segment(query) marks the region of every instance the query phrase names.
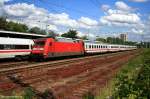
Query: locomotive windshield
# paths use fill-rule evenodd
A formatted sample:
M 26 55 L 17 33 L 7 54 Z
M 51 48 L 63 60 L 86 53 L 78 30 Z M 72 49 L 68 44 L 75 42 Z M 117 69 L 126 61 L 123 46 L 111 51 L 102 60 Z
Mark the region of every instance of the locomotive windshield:
M 45 41 L 35 41 L 35 46 L 44 46 L 45 45 Z

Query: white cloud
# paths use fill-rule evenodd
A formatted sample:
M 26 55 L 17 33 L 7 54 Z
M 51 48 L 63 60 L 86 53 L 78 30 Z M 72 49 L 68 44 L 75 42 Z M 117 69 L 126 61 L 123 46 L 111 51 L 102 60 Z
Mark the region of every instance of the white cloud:
M 147 2 L 149 0 L 131 0 L 129 1 L 138 2 Z
M 53 25 L 49 25 L 48 28 L 49 30 L 58 31 L 58 30 L 57 26 Z
M 81 17 L 79 20 L 79 21 L 84 23 L 90 26 L 94 25 L 93 26 L 99 25 L 97 24 L 99 23 L 95 20 L 91 19 L 87 17 Z
M 80 37 L 85 36 L 87 35 L 80 31 L 77 31 L 78 34 L 76 34 Z
M 31 15 L 38 15 L 36 16 L 40 15 L 44 15 L 48 12 L 44 9 L 35 7 L 33 4 L 29 4 L 31 5 L 24 3 L 16 3 L 18 4 L 13 4 L 4 6 L 4 9 L 5 13 L 11 16 L 20 17 L 25 17 Z
M 117 1 L 115 4 L 115 5 L 118 10 L 127 11 L 131 11 L 132 9 L 132 8 L 122 1 Z
M 12 0 L 3 0 L 1 1 L 7 2 L 14 1 Z
M 130 24 L 135 24 L 140 22 L 140 16 L 139 18 L 138 14 L 134 13 L 130 13 L 135 10 L 133 8 L 129 6 L 125 3 L 122 1 L 117 1 L 115 4 L 116 9 L 109 9 L 106 11 L 105 12 L 106 15 L 101 17 L 100 20 L 102 24 L 113 25 L 117 25 L 117 26 L 121 25 L 122 27 L 122 25 L 127 26 Z
M 118 1 L 115 3 L 116 9 L 111 9 L 107 10 L 106 15 L 101 17 L 100 20 L 101 23 L 106 25 L 110 25 L 123 26 L 134 26 L 140 24 L 142 24 L 139 14 L 137 13 L 130 12 L 132 8 L 128 6 L 128 5 L 121 1 Z
M 112 24 L 115 23 L 123 23 L 132 24 L 136 24 L 140 22 L 140 17 L 139 19 L 138 15 L 131 13 L 133 14 L 127 14 L 113 13 L 115 14 L 110 14 L 106 16 L 104 16 L 101 18 L 101 22 L 106 23 L 107 22 L 111 22 Z
M 101 7 L 101 8 L 103 11 L 107 11 L 110 7 L 109 5 L 105 4 L 104 3 Z
M 46 9 L 37 7 L 32 4 L 22 3 L 17 3 L 15 4 L 5 5 L 1 7 L 0 11 L 3 12 L 1 15 L 6 15 L 9 20 L 13 21 L 27 24 L 29 27 L 33 27 L 35 26 L 39 27 L 43 29 L 52 29 L 50 30 L 61 31 L 59 30 L 60 28 L 58 27 L 62 27 L 66 28 L 66 27 L 79 29 L 82 28 L 82 29 L 95 28 L 93 25 L 97 25 L 99 23 L 95 20 L 91 19 L 87 17 L 82 17 L 76 20 L 71 18 L 70 17 L 67 13 L 49 13 Z M 48 28 L 47 27 L 47 25 L 49 25 Z
M 76 28 L 78 25 L 77 21 L 73 19 L 70 18 L 68 14 L 64 13 L 59 14 L 55 14 L 51 13 L 50 15 L 49 13 L 49 19 L 53 24 L 63 26 L 72 27 Z
M 82 18 L 78 19 L 78 24 L 79 22 L 80 27 L 89 29 L 90 28 L 96 28 L 98 26 L 98 22 L 95 20 L 91 19 L 87 17 L 80 17 Z
M 139 29 L 133 28 L 131 30 L 132 33 L 139 34 L 144 34 L 144 30 L 143 29 Z

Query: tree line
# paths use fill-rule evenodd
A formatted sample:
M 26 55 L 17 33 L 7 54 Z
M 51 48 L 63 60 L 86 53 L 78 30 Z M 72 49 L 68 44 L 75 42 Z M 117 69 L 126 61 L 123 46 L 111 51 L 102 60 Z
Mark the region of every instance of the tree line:
M 13 31 L 18 32 L 31 33 L 38 34 L 47 35 L 49 37 L 55 37 L 59 35 L 57 34 L 53 31 L 49 30 L 50 31 L 43 30 L 45 29 L 41 29 L 38 27 L 34 27 L 30 28 L 26 25 L 21 23 L 17 23 L 12 21 L 7 21 L 6 18 L 2 17 L 0 17 L 0 30 Z M 75 30 L 70 29 L 68 32 L 64 33 L 61 35 L 62 37 L 75 38 L 79 38 L 81 37 L 77 36 L 77 31 Z
M 30 28 L 29 29 L 27 25 L 23 24 L 10 21 L 7 21 L 6 18 L 2 17 L 0 17 L 0 30 L 13 31 L 18 32 L 33 33 L 37 34 L 41 34 L 45 35 L 46 31 L 37 27 Z
M 136 45 L 137 43 L 138 42 L 129 41 L 125 41 L 117 37 L 107 37 L 106 39 L 102 38 L 97 38 L 96 41 L 98 41 L 111 44 L 117 44 L 130 45 Z

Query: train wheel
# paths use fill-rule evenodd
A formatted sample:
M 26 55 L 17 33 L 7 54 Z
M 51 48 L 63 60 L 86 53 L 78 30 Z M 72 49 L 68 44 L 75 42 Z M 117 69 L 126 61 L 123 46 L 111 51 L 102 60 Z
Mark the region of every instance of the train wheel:
M 16 56 L 15 59 L 17 61 L 21 61 L 22 59 L 22 57 L 20 56 Z

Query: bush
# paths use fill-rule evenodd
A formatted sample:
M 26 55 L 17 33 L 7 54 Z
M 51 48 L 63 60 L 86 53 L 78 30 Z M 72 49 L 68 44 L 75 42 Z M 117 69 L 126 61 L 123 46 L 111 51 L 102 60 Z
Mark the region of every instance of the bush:
M 114 94 L 113 95 L 114 99 L 150 99 L 150 50 L 145 50 L 143 54 L 142 55 L 142 64 L 139 70 L 136 71 L 138 71 L 137 74 L 132 75 L 128 75 L 127 70 L 122 71 L 122 73 L 121 73 L 117 76 L 117 80 L 115 84 Z
M 29 87 L 25 89 L 24 99 L 34 99 L 32 98 L 36 95 L 35 94 L 32 88 Z

